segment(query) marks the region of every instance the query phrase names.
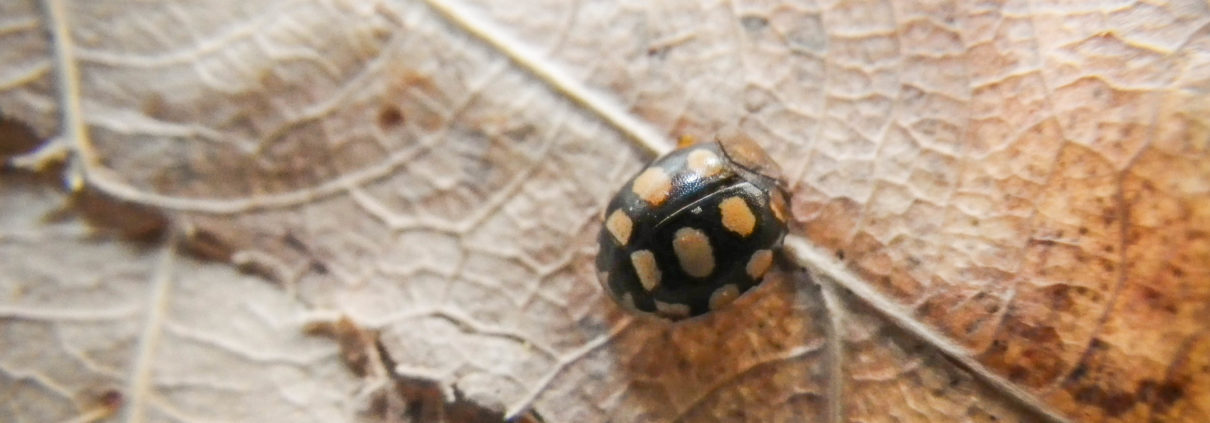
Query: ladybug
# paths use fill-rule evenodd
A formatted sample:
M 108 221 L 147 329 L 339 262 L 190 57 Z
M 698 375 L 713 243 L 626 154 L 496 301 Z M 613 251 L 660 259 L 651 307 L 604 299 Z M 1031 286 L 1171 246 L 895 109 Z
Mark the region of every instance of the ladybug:
M 713 142 L 684 145 L 654 161 L 624 184 L 604 211 L 596 265 L 601 286 L 623 308 L 638 314 L 653 314 L 673 321 L 694 317 L 725 307 L 742 294 L 759 284 L 772 263 L 787 230 L 788 196 L 782 184 L 780 169 L 760 146 L 747 137 L 732 131 L 723 134 Z

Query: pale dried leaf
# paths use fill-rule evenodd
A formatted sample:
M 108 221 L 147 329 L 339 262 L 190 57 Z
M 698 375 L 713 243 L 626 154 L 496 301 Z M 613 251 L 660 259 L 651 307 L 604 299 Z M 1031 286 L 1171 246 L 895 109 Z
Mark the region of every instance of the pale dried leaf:
M 280 420 L 326 422 L 343 419 L 357 404 L 355 378 L 342 366 L 331 343 L 307 337 L 299 331 L 305 307 L 259 279 L 241 275 L 221 264 L 198 262 L 161 247 L 124 243 L 109 234 L 94 231 L 78 217 L 56 217 L 68 203 L 67 195 L 27 175 L 5 172 L 0 185 L 0 256 L 7 258 L 0 263 L 0 345 L 0 413 L 8 422 L 89 421 L 111 415 L 130 421 L 251 420 Z
M 121 411 L 153 420 L 258 419 L 285 399 L 318 394 L 324 401 L 294 403 L 300 420 L 472 419 L 453 410 L 465 404 L 514 415 L 531 407 L 550 421 L 1037 420 L 1204 420 L 1210 412 L 1204 316 L 1210 303 L 1210 170 L 1207 166 L 1210 16 L 1206 3 L 1114 4 L 841 2 L 822 4 L 659 2 L 480 2 L 256 2 L 166 3 L 84 2 L 5 5 L 0 73 L 0 111 L 58 142 L 11 163 L 40 170 L 60 152 L 72 153 L 67 179 L 90 187 L 72 207 L 128 239 L 145 238 L 163 226 L 114 217 L 132 210 L 167 215 L 168 229 L 190 252 L 265 276 L 275 284 L 216 271 L 155 242 L 134 252 L 144 277 L 110 301 L 133 301 L 147 317 L 157 310 L 193 310 L 144 320 L 114 357 L 137 370 L 160 362 L 135 345 L 152 345 L 205 366 L 106 375 L 116 391 L 139 400 Z M 725 312 L 675 326 L 626 316 L 598 292 L 592 263 L 600 206 L 612 189 L 678 134 L 706 138 L 727 123 L 737 123 L 769 148 L 790 173 L 800 234 L 791 240 L 793 259 L 811 272 L 784 272 Z M 200 321 L 220 328 L 247 308 L 260 309 L 264 336 L 222 343 L 223 331 L 185 330 Z M 47 310 L 63 307 L 84 271 L 73 264 L 50 276 Z M 308 328 L 339 320 L 340 353 L 300 337 L 302 309 L 315 316 Z M 230 407 L 222 394 L 246 386 L 267 386 L 265 409 Z M 90 391 L 91 379 L 60 378 L 34 387 L 74 399 Z M 102 258 L 111 238 L 92 238 L 64 252 L 80 263 Z M 305 381 L 283 385 L 271 369 L 244 370 L 256 357 L 290 367 Z M 22 231 L 45 237 L 59 226 L 26 221 Z M 204 286 L 165 284 L 173 276 L 221 281 Z M 212 382 L 222 372 L 241 372 L 245 386 Z M 167 395 L 156 389 L 177 379 L 196 381 Z M 432 414 L 399 397 L 447 405 Z M 10 376 L 47 363 L 20 362 L 0 374 Z M 206 301 L 237 304 L 208 311 L 190 308 Z M 51 87 L 51 63 L 63 64 L 59 86 Z M 323 391 L 305 387 L 325 378 L 335 381 Z M 38 339 L 30 346 L 75 351 Z

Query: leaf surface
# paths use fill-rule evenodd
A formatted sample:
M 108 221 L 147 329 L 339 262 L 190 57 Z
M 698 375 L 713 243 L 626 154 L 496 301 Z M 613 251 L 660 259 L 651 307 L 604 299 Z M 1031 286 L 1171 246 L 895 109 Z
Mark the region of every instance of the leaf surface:
M 0 265 L 0 339 L 6 339 L 0 369 L 9 414 L 28 421 L 100 418 L 126 420 L 457 421 L 523 415 L 548 421 L 1201 421 L 1210 416 L 1209 342 L 1203 320 L 1210 302 L 1210 131 L 1209 12 L 1205 3 L 848 2 L 815 4 L 747 3 L 431 2 L 222 2 L 198 3 L 8 2 L 0 16 L 0 102 L 2 145 L 45 139 L 35 150 L 5 148 L 2 250 L 22 260 Z M 601 207 L 616 187 L 681 134 L 704 139 L 733 123 L 766 146 L 788 172 L 797 223 L 784 269 L 728 310 L 678 325 L 627 316 L 600 293 L 592 263 Z M 60 177 L 71 193 L 52 187 Z

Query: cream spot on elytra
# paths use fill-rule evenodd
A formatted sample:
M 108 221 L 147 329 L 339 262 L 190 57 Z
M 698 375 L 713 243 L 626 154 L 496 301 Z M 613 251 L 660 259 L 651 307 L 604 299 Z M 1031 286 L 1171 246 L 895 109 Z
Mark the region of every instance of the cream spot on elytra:
M 718 174 L 722 169 L 722 160 L 714 153 L 707 149 L 698 149 L 690 153 L 687 158 L 687 165 L 689 169 L 703 177 L 709 177 Z
M 754 253 L 751 257 L 746 266 L 746 271 L 749 276 L 755 280 L 760 279 L 768 270 L 772 263 L 773 256 L 771 250 L 763 249 Z
M 655 303 L 657 313 L 665 317 L 675 319 L 683 318 L 688 316 L 690 312 L 689 306 L 684 304 L 666 303 L 656 300 Z
M 662 275 L 652 252 L 648 250 L 640 250 L 631 253 L 631 262 L 641 283 L 646 290 L 650 292 L 659 285 Z
M 732 303 L 739 295 L 738 287 L 734 284 L 729 284 L 715 290 L 710 297 L 709 304 L 711 310 L 718 310 Z
M 632 185 L 632 190 L 639 198 L 653 206 L 658 206 L 667 199 L 671 191 L 672 186 L 670 177 L 663 169 L 653 166 L 644 171 L 635 178 Z
M 633 222 L 629 216 L 624 213 L 621 209 L 617 209 L 608 218 L 605 223 L 607 230 L 612 234 L 614 238 L 621 246 L 626 246 L 630 237 L 633 226 Z
M 736 196 L 732 196 L 722 201 L 719 205 L 723 226 L 742 237 L 750 236 L 755 227 L 756 219 L 754 215 L 749 207 L 742 197 Z
M 673 248 L 682 269 L 691 276 L 699 278 L 709 276 L 715 267 L 715 263 L 709 238 L 700 230 L 694 228 L 686 227 L 678 230 L 674 235 Z

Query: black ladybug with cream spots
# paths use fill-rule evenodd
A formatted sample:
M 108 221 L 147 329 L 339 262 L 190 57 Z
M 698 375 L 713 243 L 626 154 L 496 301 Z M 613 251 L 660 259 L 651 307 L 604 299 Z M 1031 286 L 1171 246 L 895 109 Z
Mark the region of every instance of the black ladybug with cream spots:
M 773 263 L 774 251 L 780 246 L 787 227 L 788 210 L 786 192 L 781 188 L 779 168 L 756 143 L 734 132 L 722 135 L 717 141 L 685 146 L 659 158 L 625 184 L 608 205 L 599 239 L 600 248 L 596 264 L 602 286 L 613 299 L 629 311 L 654 314 L 674 320 L 700 315 L 725 306 L 760 282 Z

